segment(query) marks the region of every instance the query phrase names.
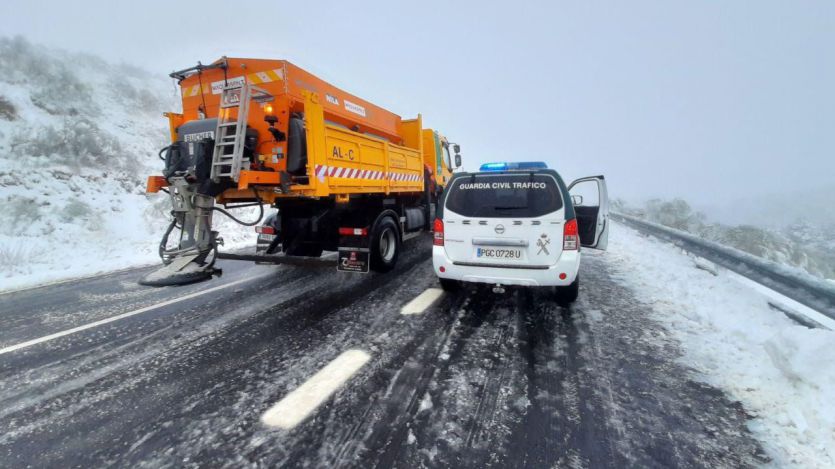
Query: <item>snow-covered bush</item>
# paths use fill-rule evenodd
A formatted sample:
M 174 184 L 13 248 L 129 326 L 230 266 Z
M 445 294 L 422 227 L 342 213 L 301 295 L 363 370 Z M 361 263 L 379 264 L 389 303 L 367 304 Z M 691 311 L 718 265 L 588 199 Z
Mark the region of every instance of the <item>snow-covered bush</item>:
M 148 175 L 159 174 L 163 166 L 156 154 L 168 141 L 168 125 L 162 112 L 180 110 L 177 89 L 164 74 L 156 75 L 126 64 L 112 64 L 93 56 L 45 48 L 18 37 L 0 39 L 0 161 L 0 289 L 12 288 L 98 272 L 157 262 L 157 244 L 169 220 L 170 205 L 165 194 L 145 195 L 145 182 Z M 218 216 L 216 224 L 229 248 L 254 242 L 252 228 L 239 228 Z M 241 216 L 252 218 L 251 212 Z
M 12 121 L 17 119 L 17 111 L 14 105 L 5 98 L 0 95 L 0 118 L 8 121 Z
M 57 126 L 47 125 L 30 127 L 26 126 L 16 132 L 10 140 L 10 148 L 14 153 L 29 155 L 33 157 L 47 157 L 54 163 L 60 163 L 72 168 L 78 169 L 82 167 L 100 168 L 104 171 L 120 170 L 134 175 L 141 165 L 134 157 L 125 157 L 123 148 L 117 138 L 99 128 L 95 122 L 85 117 L 76 118 L 63 118 Z
M 645 208 L 646 216 L 657 223 L 685 231 L 691 231 L 696 230 L 704 224 L 705 217 L 702 213 L 693 211 L 689 204 L 681 199 L 677 198 L 670 201 L 666 201 L 658 199 L 653 199 L 647 202 Z

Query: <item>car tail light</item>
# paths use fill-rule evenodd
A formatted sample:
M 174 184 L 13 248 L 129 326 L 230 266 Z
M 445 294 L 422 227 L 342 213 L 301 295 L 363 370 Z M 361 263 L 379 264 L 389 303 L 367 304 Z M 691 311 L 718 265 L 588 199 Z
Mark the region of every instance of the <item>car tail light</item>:
M 438 218 L 436 218 L 433 225 L 434 237 L 434 245 L 439 246 L 444 246 L 444 224 L 442 220 Z
M 338 231 L 341 236 L 367 236 L 368 232 L 367 228 L 340 227 Z
M 260 234 L 271 234 L 269 235 L 275 234 L 275 230 L 273 227 L 269 226 L 255 226 L 255 231 Z
M 576 219 L 571 219 L 565 222 L 564 229 L 564 237 L 563 250 L 579 250 L 579 244 L 578 227 Z

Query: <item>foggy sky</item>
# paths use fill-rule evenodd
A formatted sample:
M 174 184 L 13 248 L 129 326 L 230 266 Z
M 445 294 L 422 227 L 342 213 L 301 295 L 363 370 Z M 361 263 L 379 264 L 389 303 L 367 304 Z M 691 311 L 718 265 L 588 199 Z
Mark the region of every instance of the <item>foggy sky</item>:
M 32 42 L 99 55 L 111 61 L 134 64 L 161 75 L 202 61 L 207 64 L 223 55 L 288 59 L 342 88 L 408 118 L 422 112 L 425 122 L 461 144 L 466 167 L 473 170 L 484 161 L 545 160 L 568 180 L 591 174 L 606 174 L 611 194 L 633 200 L 654 196 L 681 196 L 705 206 L 765 193 L 802 193 L 805 188 L 835 185 L 835 1 L 691 1 L 536 2 L 322 2 L 30 1 L 4 1 L 0 23 L 0 36 L 23 35 Z

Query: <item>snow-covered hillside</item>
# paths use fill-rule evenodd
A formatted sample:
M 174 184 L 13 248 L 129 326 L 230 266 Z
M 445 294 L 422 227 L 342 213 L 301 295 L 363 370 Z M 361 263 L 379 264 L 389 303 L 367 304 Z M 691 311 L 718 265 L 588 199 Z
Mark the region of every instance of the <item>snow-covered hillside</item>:
M 0 38 L 0 204 L 0 290 L 13 289 L 35 284 L 158 262 L 157 245 L 167 222 L 168 202 L 163 194 L 148 196 L 144 191 L 146 176 L 160 172 L 162 166 L 156 152 L 167 143 L 167 122 L 161 113 L 179 110 L 178 90 L 168 77 L 153 75 L 129 65 L 108 63 L 93 56 L 48 49 L 32 44 L 21 38 Z M 252 228 L 245 229 L 216 217 L 228 247 L 253 242 Z
M 835 406 L 831 403 L 835 392 L 835 332 L 822 329 L 809 329 L 795 323 L 769 307 L 767 297 L 737 280 L 739 276 L 719 268 L 704 269 L 704 260 L 694 259 L 676 247 L 645 236 L 617 223 L 612 230 L 607 259 L 619 272 L 616 277 L 652 305 L 654 316 L 681 345 L 684 354 L 681 360 L 707 382 L 724 390 L 734 399 L 739 400 L 754 418 L 749 425 L 755 436 L 761 441 L 776 467 L 821 468 L 835 467 Z
M 652 199 L 639 208 L 628 204 L 621 200 L 613 200 L 613 207 L 618 211 L 645 219 L 649 221 L 687 232 L 700 237 L 798 270 L 835 283 L 835 226 L 823 221 L 813 223 L 809 221 L 798 221 L 778 228 L 773 226 L 742 224 L 728 225 L 711 221 L 704 213 L 693 210 L 687 202 L 681 199 L 666 200 Z

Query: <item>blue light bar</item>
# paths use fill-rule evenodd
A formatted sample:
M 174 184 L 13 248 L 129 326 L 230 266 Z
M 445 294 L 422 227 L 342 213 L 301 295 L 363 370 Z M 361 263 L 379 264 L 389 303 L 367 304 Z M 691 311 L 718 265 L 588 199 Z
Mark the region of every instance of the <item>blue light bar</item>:
M 486 163 L 480 166 L 480 171 L 504 171 L 508 169 L 508 163 Z
M 486 163 L 481 165 L 480 171 L 519 171 L 532 170 L 547 169 L 546 163 L 542 162 L 504 162 L 502 163 Z

